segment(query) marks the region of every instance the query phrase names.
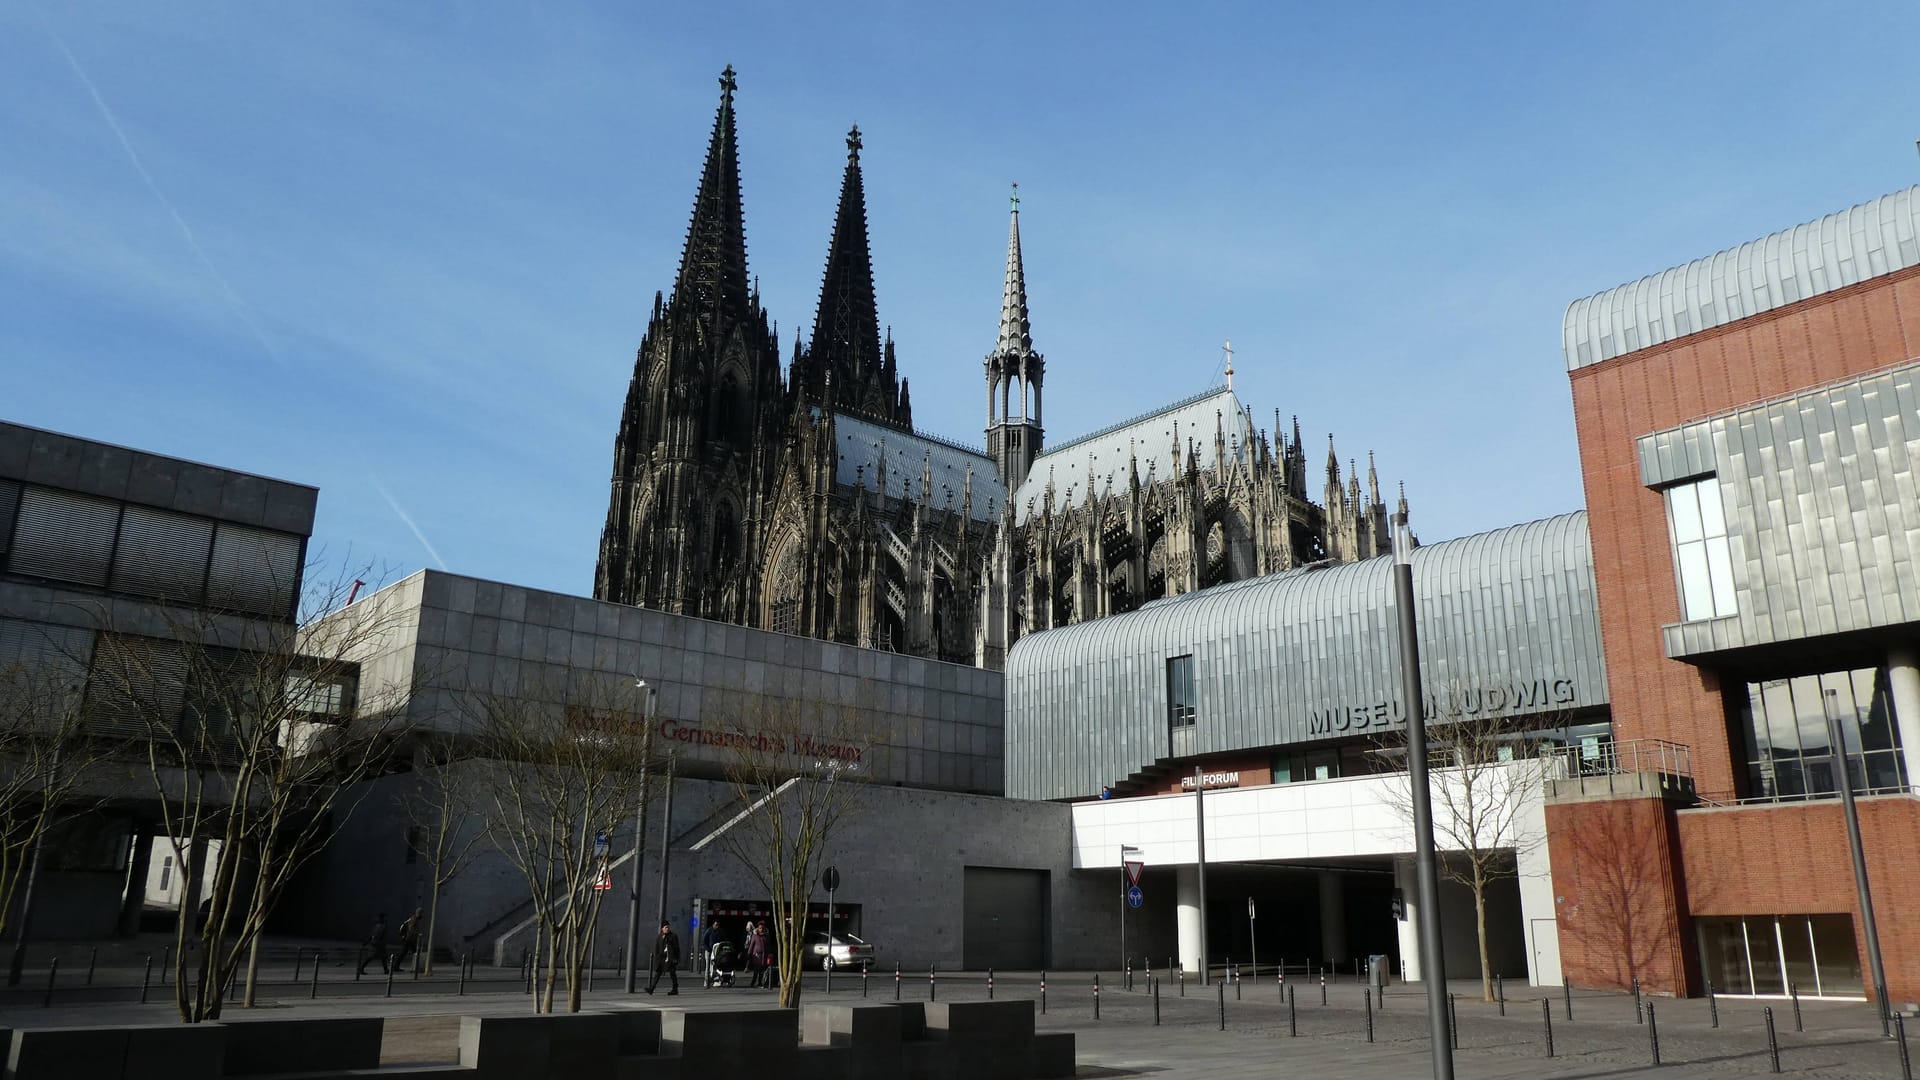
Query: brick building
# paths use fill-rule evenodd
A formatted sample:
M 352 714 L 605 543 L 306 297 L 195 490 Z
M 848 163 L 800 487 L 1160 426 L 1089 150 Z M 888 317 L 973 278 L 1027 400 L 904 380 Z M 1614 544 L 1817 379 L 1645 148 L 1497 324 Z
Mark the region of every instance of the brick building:
M 1653 782 L 1563 791 L 1547 807 L 1563 964 L 1574 984 L 1622 986 L 1636 976 L 1653 992 L 1784 994 L 1862 995 L 1865 949 L 1827 722 L 1837 720 L 1859 807 L 1892 1000 L 1920 999 L 1920 913 L 1905 899 L 1920 887 L 1920 806 L 1911 786 L 1920 761 L 1920 240 L 1919 186 L 1575 302 L 1565 316 L 1565 337 L 1591 534 L 1614 733 L 1626 761 L 1640 748 L 1662 747 L 1691 768 L 1666 767 Z

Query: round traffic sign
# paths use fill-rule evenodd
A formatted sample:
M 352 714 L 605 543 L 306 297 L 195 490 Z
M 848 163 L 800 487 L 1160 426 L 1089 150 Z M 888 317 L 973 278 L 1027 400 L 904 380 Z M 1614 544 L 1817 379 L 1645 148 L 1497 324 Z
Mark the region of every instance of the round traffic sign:
M 1136 909 L 1141 907 L 1143 903 L 1143 894 L 1140 886 L 1132 886 L 1127 890 L 1126 898 L 1129 906 Z
M 837 891 L 841 879 L 837 868 L 829 866 L 822 875 L 822 887 L 831 892 Z

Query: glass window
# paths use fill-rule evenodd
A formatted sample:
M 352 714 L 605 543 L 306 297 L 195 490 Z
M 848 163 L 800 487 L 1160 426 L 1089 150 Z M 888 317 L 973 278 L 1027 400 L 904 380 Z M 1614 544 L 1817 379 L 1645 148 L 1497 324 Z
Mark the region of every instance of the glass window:
M 1801 996 L 1860 997 L 1864 992 L 1850 914 L 1817 914 L 1696 919 L 1703 973 L 1718 993 L 1734 995 L 1785 996 L 1796 990 Z
M 1171 658 L 1167 662 L 1167 682 L 1168 720 L 1170 728 L 1190 727 L 1196 723 L 1197 703 L 1193 661 L 1193 656 L 1189 654 Z
M 1864 996 L 1864 984 L 1851 916 L 1847 914 L 1812 915 L 1808 919 L 1815 957 L 1818 980 L 1817 992 L 1822 996 Z
M 1709 477 L 1665 489 L 1683 616 L 1688 621 L 1736 614 L 1733 570 L 1723 507 L 1716 477 Z
M 92 586 L 105 586 L 118 527 L 120 506 L 112 501 L 63 491 L 27 486 L 21 499 L 9 563 L 11 573 Z
M 1827 710 L 1830 706 L 1841 730 L 1842 749 L 1853 784 L 1861 792 L 1902 790 L 1908 783 L 1884 669 L 1865 668 L 1749 684 L 1746 705 L 1739 710 L 1742 742 L 1751 749 L 1746 771 L 1749 796 L 1780 798 L 1825 797 L 1838 791 L 1834 752 L 1828 734 Z

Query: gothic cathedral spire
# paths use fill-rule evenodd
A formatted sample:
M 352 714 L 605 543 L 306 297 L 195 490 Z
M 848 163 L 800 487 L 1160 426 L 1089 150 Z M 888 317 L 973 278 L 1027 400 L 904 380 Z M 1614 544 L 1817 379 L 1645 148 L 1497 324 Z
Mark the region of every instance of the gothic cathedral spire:
M 1019 225 L 1019 196 L 1017 182 L 1011 195 L 1009 237 L 997 347 L 984 360 L 988 397 L 987 433 L 988 455 L 998 463 L 1003 480 L 1011 491 L 1025 479 L 1041 449 L 1043 440 L 1041 397 L 1045 359 L 1032 348 Z
M 739 176 L 733 96 L 737 83 L 730 64 L 719 79 L 722 90 L 671 303 L 704 315 L 721 309 L 737 316 L 747 312 L 751 303 L 744 233 L 744 218 Z
M 897 372 L 888 368 L 891 343 L 883 350 L 877 311 L 859 156 L 863 144 L 857 125 L 847 135 L 848 154 L 812 339 L 802 371 L 803 393 L 809 400 L 896 426 L 911 427 L 904 417 Z

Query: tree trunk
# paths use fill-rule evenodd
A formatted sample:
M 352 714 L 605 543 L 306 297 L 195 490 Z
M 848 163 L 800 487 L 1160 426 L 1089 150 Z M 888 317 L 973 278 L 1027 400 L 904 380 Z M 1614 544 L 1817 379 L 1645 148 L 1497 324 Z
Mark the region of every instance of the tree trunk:
M 1485 898 L 1486 879 L 1477 864 L 1474 870 L 1472 885 L 1475 903 L 1479 958 L 1483 987 L 1483 1000 L 1490 1002 L 1495 1000 L 1493 988 L 1493 974 L 1490 967 L 1487 933 Z
M 255 933 L 249 947 L 244 999 L 244 1008 L 251 1009 L 256 1007 L 256 994 L 261 935 Z
M 441 887 L 440 868 L 437 864 L 432 871 L 432 885 L 430 889 L 423 962 L 424 974 L 429 978 L 433 977 L 434 948 L 437 932 L 437 910 Z M 461 958 L 456 956 L 456 963 Z

